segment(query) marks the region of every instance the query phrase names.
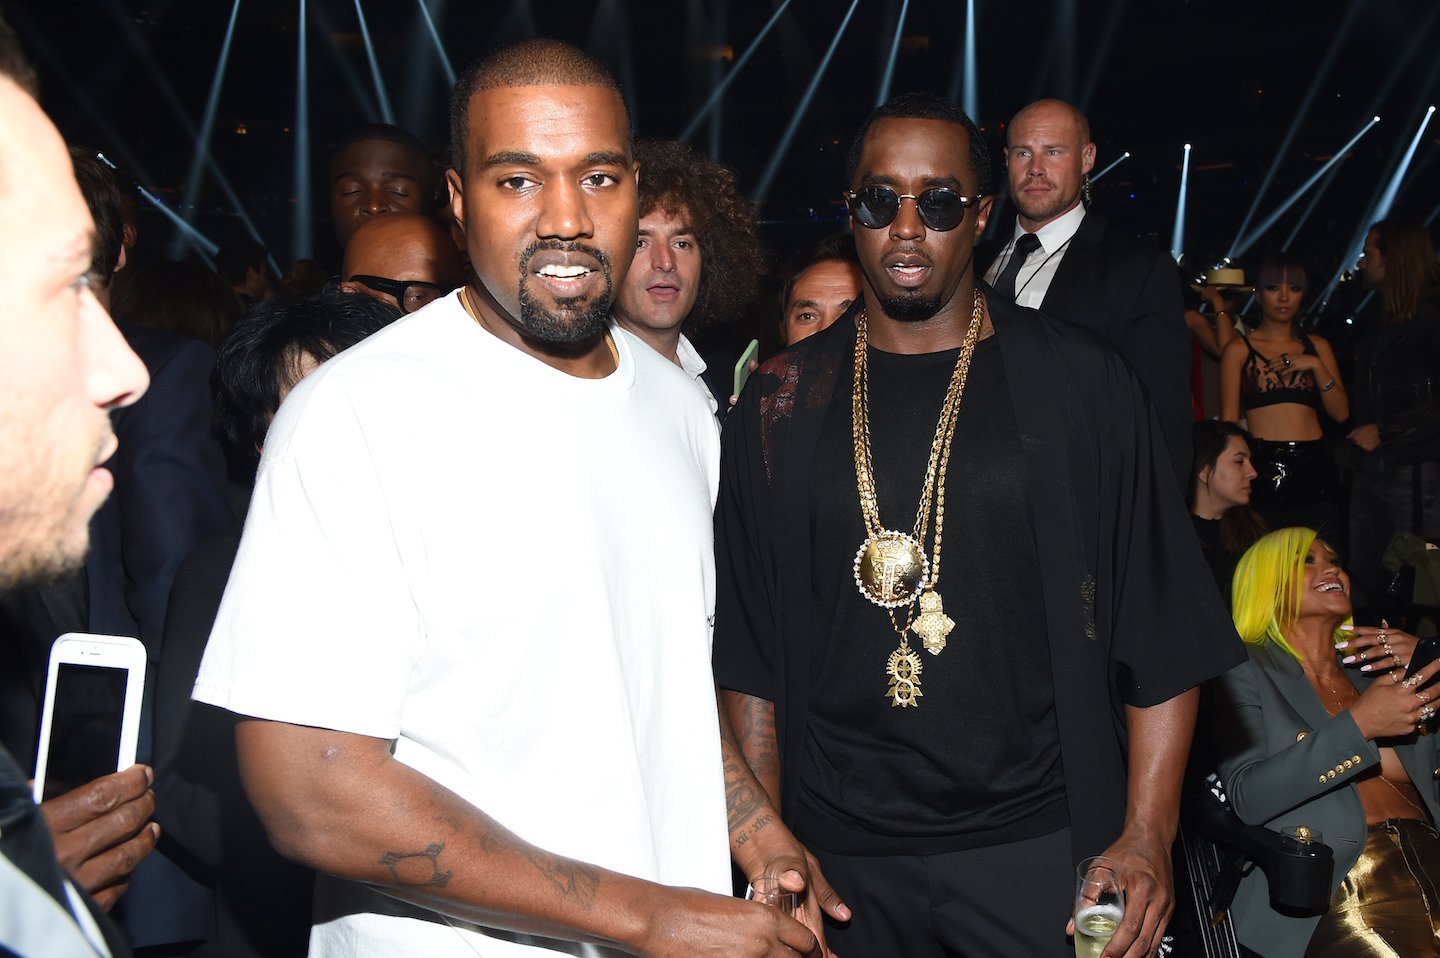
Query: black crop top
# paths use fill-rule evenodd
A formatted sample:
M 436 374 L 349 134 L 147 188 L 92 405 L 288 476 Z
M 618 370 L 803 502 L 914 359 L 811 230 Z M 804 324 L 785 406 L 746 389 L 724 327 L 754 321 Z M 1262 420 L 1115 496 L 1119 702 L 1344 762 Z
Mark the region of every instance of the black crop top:
M 1321 404 L 1321 396 L 1313 375 L 1308 371 L 1275 373 L 1269 370 L 1267 357 L 1257 351 L 1246 336 L 1241 335 L 1249 352 L 1241 371 L 1240 398 L 1243 409 L 1248 410 L 1283 403 L 1296 403 L 1309 406 L 1318 412 Z M 1310 339 L 1304 333 L 1298 333 L 1305 354 L 1318 355 Z

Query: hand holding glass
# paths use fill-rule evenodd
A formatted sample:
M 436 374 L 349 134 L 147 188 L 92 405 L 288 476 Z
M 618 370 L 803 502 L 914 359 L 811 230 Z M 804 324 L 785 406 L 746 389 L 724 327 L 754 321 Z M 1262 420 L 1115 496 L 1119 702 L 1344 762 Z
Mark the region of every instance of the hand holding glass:
M 779 876 L 762 876 L 752 880 L 746 893 L 746 899 L 777 908 L 783 913 L 792 916 L 797 912 L 799 894 L 782 888 Z
M 1073 912 L 1075 933 L 1074 938 L 1077 958 L 1100 958 L 1124 914 L 1124 896 L 1116 863 L 1102 855 L 1083 860 L 1077 869 L 1075 902 Z

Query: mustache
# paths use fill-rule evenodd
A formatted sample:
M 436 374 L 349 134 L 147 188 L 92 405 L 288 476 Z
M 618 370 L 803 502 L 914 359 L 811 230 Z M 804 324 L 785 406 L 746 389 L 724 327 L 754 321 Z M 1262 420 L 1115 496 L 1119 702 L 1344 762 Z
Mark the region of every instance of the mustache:
M 608 276 L 611 269 L 611 259 L 602 249 L 577 241 L 567 241 L 549 240 L 547 241 L 532 241 L 523 251 L 520 263 L 521 273 L 528 273 L 529 264 L 534 255 L 542 251 L 574 253 L 582 253 L 596 260 Z

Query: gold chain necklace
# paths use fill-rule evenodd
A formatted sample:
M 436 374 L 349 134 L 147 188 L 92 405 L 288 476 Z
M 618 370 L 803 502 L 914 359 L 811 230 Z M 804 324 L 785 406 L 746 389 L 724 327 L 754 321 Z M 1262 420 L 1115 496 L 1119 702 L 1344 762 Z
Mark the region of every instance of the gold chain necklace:
M 874 479 L 868 407 L 867 316 L 864 307 L 858 312 L 852 399 L 852 426 L 856 480 L 867 536 L 854 557 L 854 578 L 863 597 L 885 609 L 901 642 L 886 664 L 889 680 L 886 693 L 894 707 L 919 707 L 921 659 L 910 647 L 908 633 L 913 630 L 931 654 L 940 654 L 955 623 L 943 611 L 942 599 L 935 589 L 939 577 L 947 468 L 960 405 L 983 319 L 984 298 L 976 287 L 971 321 L 945 396 L 932 445 L 912 534 L 885 529 L 880 520 Z M 932 504 L 935 515 L 932 555 L 927 558 L 923 545 L 929 532 Z M 904 626 L 897 620 L 895 609 L 908 609 Z M 921 614 L 915 618 L 913 608 L 918 599 Z

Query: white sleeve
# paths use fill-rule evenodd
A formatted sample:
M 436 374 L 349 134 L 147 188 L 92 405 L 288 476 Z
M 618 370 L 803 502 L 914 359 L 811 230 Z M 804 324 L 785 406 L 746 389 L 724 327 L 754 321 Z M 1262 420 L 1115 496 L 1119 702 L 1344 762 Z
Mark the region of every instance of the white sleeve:
M 271 428 L 239 550 L 197 679 L 193 698 L 248 716 L 394 739 L 400 730 L 410 673 L 423 650 L 423 629 L 393 530 L 393 503 L 388 502 L 376 459 L 375 439 L 334 376 L 324 383 L 301 383 Z

